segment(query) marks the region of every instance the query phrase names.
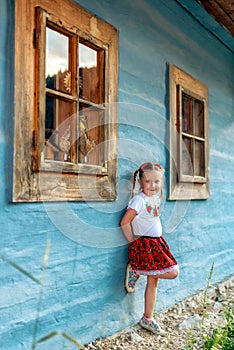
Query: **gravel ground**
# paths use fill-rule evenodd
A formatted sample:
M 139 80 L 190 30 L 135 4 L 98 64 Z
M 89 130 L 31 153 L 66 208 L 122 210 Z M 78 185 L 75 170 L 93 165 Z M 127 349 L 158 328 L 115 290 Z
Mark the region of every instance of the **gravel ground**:
M 211 335 L 213 330 L 218 327 L 223 327 L 225 324 L 225 315 L 229 307 L 234 308 L 234 277 L 216 286 L 210 287 L 208 290 L 205 315 L 204 320 L 204 325 L 202 328 L 202 319 L 204 312 L 204 292 L 199 293 L 180 302 L 154 316 L 162 328 L 167 331 L 167 336 L 163 336 L 155 335 L 146 330 L 142 329 L 138 324 L 132 326 L 110 337 L 97 340 L 86 345 L 84 349 L 91 350 L 182 350 L 189 349 L 188 345 L 191 344 L 191 340 L 195 341 L 193 345 L 190 349 L 204 349 L 202 342 L 202 332 L 207 335 Z

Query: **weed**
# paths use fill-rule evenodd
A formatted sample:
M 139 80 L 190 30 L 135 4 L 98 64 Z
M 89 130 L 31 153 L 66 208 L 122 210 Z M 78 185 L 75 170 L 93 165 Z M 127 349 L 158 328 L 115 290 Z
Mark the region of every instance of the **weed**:
M 229 308 L 226 312 L 225 317 L 226 321 L 224 326 L 222 327 L 215 328 L 210 336 L 205 334 L 205 320 L 207 316 L 207 303 L 208 291 L 211 285 L 210 284 L 212 278 L 214 267 L 214 263 L 213 263 L 207 280 L 207 284 L 205 289 L 203 298 L 202 303 L 202 309 L 201 332 L 201 336 L 197 337 L 202 339 L 202 348 L 205 350 L 234 350 L 234 308 Z M 195 339 L 193 329 L 190 329 L 188 333 L 185 346 L 185 350 L 193 350 L 195 345 L 198 341 L 198 339 Z
M 224 327 L 216 328 L 213 332 L 211 337 L 207 337 L 205 341 L 204 342 L 204 349 L 207 350 L 233 350 L 234 348 L 234 309 L 232 308 L 228 309 L 225 315 L 226 321 L 226 323 Z
M 207 315 L 207 302 L 208 292 L 211 286 L 210 282 L 211 282 L 212 277 L 214 268 L 214 263 L 213 261 L 211 268 L 207 281 L 206 287 L 204 291 L 203 299 L 202 304 L 202 318 L 201 322 L 202 332 L 202 338 L 204 342 L 205 336 L 205 324 L 204 326 L 205 319 Z
M 190 328 L 187 334 L 185 346 L 185 350 L 192 350 L 194 349 L 194 345 L 198 342 L 197 341 L 194 336 L 194 332 L 192 328 Z

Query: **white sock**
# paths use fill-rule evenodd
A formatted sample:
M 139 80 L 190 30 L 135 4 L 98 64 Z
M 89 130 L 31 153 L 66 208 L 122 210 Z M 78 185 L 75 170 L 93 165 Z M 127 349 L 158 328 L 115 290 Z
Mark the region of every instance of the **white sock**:
M 143 316 L 144 320 L 148 322 L 152 322 L 153 320 L 153 318 L 147 318 L 144 314 Z

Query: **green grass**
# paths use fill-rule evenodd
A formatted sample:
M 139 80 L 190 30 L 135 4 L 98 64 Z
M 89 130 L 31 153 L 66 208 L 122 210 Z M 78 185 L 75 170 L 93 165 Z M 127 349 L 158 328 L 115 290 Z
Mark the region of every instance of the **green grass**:
M 227 310 L 225 316 L 226 320 L 226 324 L 223 327 L 215 328 L 211 336 L 206 338 L 204 342 L 204 349 L 207 350 L 234 350 L 234 308 L 232 307 Z
M 202 303 L 202 313 L 201 330 L 201 334 L 195 338 L 193 330 L 191 328 L 188 332 L 186 341 L 185 350 L 192 350 L 196 349 L 196 345 L 199 341 L 199 339 L 202 339 L 202 350 L 234 350 L 234 307 L 228 308 L 225 313 L 225 319 L 226 321 L 222 327 L 218 327 L 213 330 L 211 335 L 205 335 L 205 320 L 207 316 L 207 302 L 208 292 L 211 285 L 210 283 L 212 278 L 214 267 L 214 263 L 213 263 L 207 280 L 207 284 L 204 293 Z

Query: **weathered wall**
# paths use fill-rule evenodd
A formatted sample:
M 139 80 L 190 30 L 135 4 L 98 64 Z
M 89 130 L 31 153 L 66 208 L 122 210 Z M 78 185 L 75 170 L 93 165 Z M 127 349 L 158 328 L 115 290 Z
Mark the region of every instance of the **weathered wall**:
M 162 281 L 159 288 L 157 310 L 165 307 L 204 287 L 212 262 L 216 264 L 212 281 L 217 282 L 233 273 L 234 262 L 233 258 L 234 198 L 233 167 L 234 163 L 233 148 L 234 115 L 233 88 L 233 53 L 179 4 L 187 1 L 143 1 L 76 0 L 79 4 L 114 25 L 119 32 L 119 200 L 113 203 L 85 203 L 11 204 L 13 144 L 14 102 L 13 90 L 14 84 L 14 1 L 2 0 L 0 16 L 1 39 L 0 44 L 0 229 L 1 236 L 0 323 L 0 349 L 30 349 L 34 333 L 39 338 L 55 330 L 62 330 L 83 343 L 100 336 L 106 336 L 138 320 L 143 310 L 144 277 L 140 281 L 136 293 L 127 296 L 123 287 L 124 273 L 127 257 L 127 247 L 118 226 L 118 222 L 127 203 L 131 186 L 130 181 L 134 169 L 145 160 L 158 160 L 166 167 L 165 179 L 168 184 L 168 74 L 166 61 L 172 63 L 206 84 L 209 89 L 211 198 L 205 201 L 181 202 L 164 202 L 162 219 L 166 238 L 180 265 L 181 271 L 180 277 L 174 281 Z M 69 342 L 58 336 L 36 347 L 38 349 L 61 349 Z M 43 260 L 48 239 L 50 243 L 49 259 L 43 289 L 37 282 L 43 278 Z M 204 12 L 203 21 L 213 24 Z M 27 272 L 19 271 L 12 263 L 16 264 Z M 223 32 L 227 38 L 231 42 L 229 35 Z M 40 309 L 39 318 L 36 312 Z

